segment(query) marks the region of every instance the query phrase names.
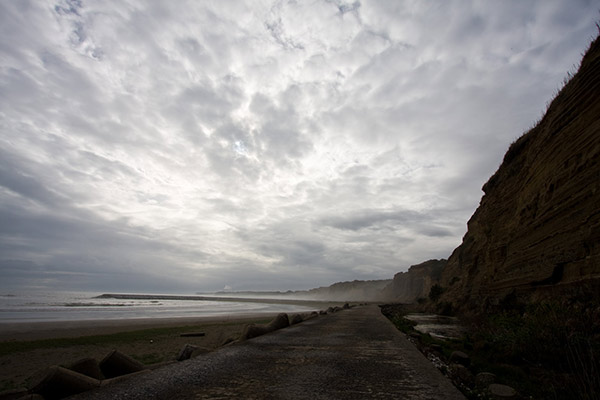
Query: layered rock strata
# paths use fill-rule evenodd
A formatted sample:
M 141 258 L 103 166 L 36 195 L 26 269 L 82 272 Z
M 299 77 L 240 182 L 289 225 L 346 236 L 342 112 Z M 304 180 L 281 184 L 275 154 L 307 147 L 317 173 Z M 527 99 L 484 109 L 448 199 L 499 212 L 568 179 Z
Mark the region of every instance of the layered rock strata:
M 600 278 L 600 41 L 596 39 L 583 59 L 579 70 L 551 103 L 545 115 L 537 125 L 511 145 L 500 167 L 483 187 L 484 195 L 478 208 L 468 223 L 468 230 L 461 245 L 454 251 L 442 273 L 441 284 L 446 290 L 442 299 L 460 307 L 465 304 L 488 304 L 510 293 L 526 296 L 580 286 L 583 281 L 595 285 Z

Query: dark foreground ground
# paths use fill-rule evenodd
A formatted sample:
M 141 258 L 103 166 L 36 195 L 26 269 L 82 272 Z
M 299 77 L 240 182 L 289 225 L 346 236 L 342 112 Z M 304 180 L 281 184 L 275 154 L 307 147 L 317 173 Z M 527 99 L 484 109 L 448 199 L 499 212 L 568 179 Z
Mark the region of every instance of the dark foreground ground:
M 463 395 L 411 344 L 375 306 L 364 306 L 324 316 L 241 343 L 229 346 L 188 361 L 165 367 L 120 383 L 84 393 L 74 399 L 227 399 L 234 398 L 257 399 L 363 399 L 367 398 L 390 399 L 464 399 Z

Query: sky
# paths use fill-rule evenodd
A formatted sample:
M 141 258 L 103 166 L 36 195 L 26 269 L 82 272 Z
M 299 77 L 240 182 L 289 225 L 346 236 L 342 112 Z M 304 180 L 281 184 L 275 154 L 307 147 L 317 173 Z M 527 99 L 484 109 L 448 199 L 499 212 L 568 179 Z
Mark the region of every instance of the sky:
M 533 126 L 597 33 L 600 2 L 580 0 L 432 1 L 308 0 L 284 1 L 0 0 L 0 288 L 4 290 L 74 290 L 178 293 L 223 290 L 285 290 L 308 289 L 347 280 L 388 279 L 412 265 L 433 258 L 447 258 L 458 245 L 483 194 L 481 187 L 498 167 L 509 144 Z

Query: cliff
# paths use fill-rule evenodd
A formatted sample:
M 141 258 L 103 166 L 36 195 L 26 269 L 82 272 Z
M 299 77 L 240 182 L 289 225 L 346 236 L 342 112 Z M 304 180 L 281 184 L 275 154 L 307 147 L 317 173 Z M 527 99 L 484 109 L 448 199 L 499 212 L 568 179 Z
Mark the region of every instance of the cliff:
M 477 210 L 468 222 L 468 230 L 461 244 L 451 255 L 441 277 L 441 285 L 446 289 L 442 299 L 460 308 L 463 304 L 492 305 L 509 294 L 528 298 L 567 292 L 585 282 L 596 286 L 600 279 L 600 40 L 596 38 L 583 58 L 579 70 L 554 99 L 540 122 L 510 146 L 499 169 L 483 187 L 484 195 Z
M 311 298 L 334 301 L 377 301 L 382 299 L 381 291 L 392 282 L 389 279 L 383 280 L 359 281 L 359 280 L 344 282 L 339 282 L 327 287 L 322 287 L 309 290 L 305 292 L 295 292 L 299 295 L 306 295 Z
M 432 286 L 437 283 L 440 278 L 442 270 L 448 261 L 442 258 L 441 260 L 430 260 L 417 265 L 411 266 L 407 272 L 400 272 L 395 275 L 392 282 L 383 289 L 382 295 L 385 300 L 402 303 L 410 303 L 414 302 L 418 299 L 427 297 Z

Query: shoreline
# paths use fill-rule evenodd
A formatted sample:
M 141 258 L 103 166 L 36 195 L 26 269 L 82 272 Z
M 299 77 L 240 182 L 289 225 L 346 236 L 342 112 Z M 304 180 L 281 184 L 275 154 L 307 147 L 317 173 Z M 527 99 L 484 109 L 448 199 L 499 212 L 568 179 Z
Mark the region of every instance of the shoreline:
M 152 317 L 120 319 L 101 319 L 53 321 L 0 322 L 0 342 L 17 341 L 28 341 L 63 338 L 72 338 L 99 335 L 107 335 L 146 329 L 177 327 L 181 327 L 193 325 L 240 323 L 262 319 L 269 319 L 278 313 L 266 312 L 264 313 L 247 313 L 190 317 Z

